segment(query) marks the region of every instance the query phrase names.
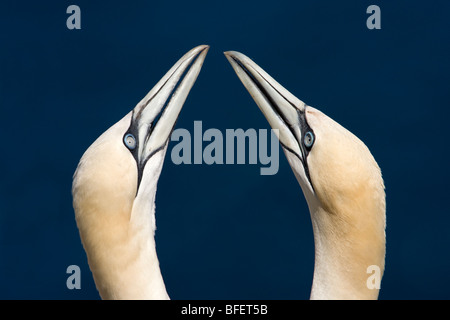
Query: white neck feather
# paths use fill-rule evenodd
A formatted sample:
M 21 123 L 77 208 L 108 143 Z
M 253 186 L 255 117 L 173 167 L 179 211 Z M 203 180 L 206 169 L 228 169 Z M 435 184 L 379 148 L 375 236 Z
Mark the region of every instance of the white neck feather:
M 165 152 L 160 152 L 149 161 L 145 169 L 144 176 L 137 195 L 132 186 L 136 186 L 136 176 L 124 174 L 136 169 L 130 161 L 130 167 L 124 167 L 120 183 L 114 178 L 121 174 L 112 175 L 110 170 L 99 178 L 92 173 L 93 167 L 89 165 L 89 158 L 84 159 L 78 169 L 73 187 L 74 203 L 77 223 L 84 248 L 87 254 L 89 264 L 98 290 L 103 299 L 169 299 L 161 273 L 157 256 L 154 236 L 155 230 L 155 199 L 157 183 L 161 170 Z M 113 168 L 121 168 L 122 164 Z
M 336 165 L 340 161 L 327 161 L 326 153 L 321 163 L 322 157 L 316 157 L 312 163 L 317 167 L 310 171 L 313 181 L 317 181 L 314 192 L 306 180 L 302 164 L 293 157 L 290 153 L 286 152 L 287 158 L 298 180 L 309 207 L 314 234 L 315 252 L 315 262 L 313 283 L 311 293 L 311 299 L 378 299 L 379 289 L 368 288 L 367 281 L 372 274 L 367 272 L 369 267 L 376 266 L 380 272 L 379 276 L 380 280 L 384 271 L 385 257 L 385 199 L 384 186 L 380 171 L 373 158 L 369 158 L 370 169 L 354 170 L 358 173 L 346 180 L 342 178 L 341 174 L 346 168 L 330 168 L 331 164 Z
M 371 274 L 367 273 L 368 267 L 374 265 L 380 268 L 382 274 L 384 267 L 384 235 L 373 233 L 374 237 L 371 237 L 371 233 L 364 230 L 355 231 L 338 224 L 344 224 L 348 222 L 337 219 L 336 214 L 326 212 L 323 208 L 317 207 L 311 214 L 314 234 L 315 250 L 315 262 L 313 283 L 310 297 L 312 300 L 337 299 L 378 299 L 379 289 L 369 288 L 366 283 Z
M 103 222 L 101 227 L 95 234 L 91 231 L 88 237 L 82 237 L 88 257 L 89 264 L 102 299 L 169 299 L 161 273 L 157 256 L 154 235 L 154 200 L 153 204 L 148 212 L 145 207 L 134 206 L 131 216 L 128 222 L 118 215 L 114 218 L 110 215 L 107 222 Z

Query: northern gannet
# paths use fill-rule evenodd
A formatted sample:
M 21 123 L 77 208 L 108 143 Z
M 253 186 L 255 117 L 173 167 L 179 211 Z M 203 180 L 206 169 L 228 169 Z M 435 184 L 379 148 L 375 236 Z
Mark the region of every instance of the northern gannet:
M 384 271 L 385 259 L 385 191 L 380 169 L 366 145 L 352 133 L 318 110 L 304 103 L 289 92 L 249 58 L 238 52 L 230 51 L 224 53 L 238 76 L 257 104 L 273 129 L 278 129 L 278 137 L 290 165 L 301 187 L 309 207 L 314 235 L 315 251 L 315 263 L 311 299 L 378 299 L 379 288 L 368 287 L 368 270 L 376 269 L 380 270 L 380 281 Z
M 161 273 L 155 246 L 155 199 L 157 184 L 161 171 L 170 136 L 184 102 L 200 71 L 209 47 L 202 44 L 184 55 L 137 105 L 131 112 L 101 135 L 86 151 L 82 157 L 74 174 L 72 190 L 76 220 L 80 235 L 97 288 L 103 299 L 169 299 Z

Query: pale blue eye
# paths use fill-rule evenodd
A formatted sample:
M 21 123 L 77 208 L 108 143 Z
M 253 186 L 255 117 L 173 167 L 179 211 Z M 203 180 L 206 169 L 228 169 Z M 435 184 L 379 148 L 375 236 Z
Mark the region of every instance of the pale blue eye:
M 127 148 L 131 149 L 129 150 L 134 150 L 136 147 L 136 141 L 135 136 L 129 133 L 124 136 L 124 142 Z
M 313 133 L 310 131 L 309 131 L 305 134 L 304 139 L 304 143 L 305 147 L 310 148 L 311 148 L 314 143 L 315 138 Z

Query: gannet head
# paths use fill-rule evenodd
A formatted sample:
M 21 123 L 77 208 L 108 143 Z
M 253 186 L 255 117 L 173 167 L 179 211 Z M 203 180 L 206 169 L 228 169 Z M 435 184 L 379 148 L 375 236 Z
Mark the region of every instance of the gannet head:
M 136 235 L 142 235 L 142 240 L 151 237 L 155 231 L 154 205 L 157 181 L 160 175 L 170 135 L 174 127 L 180 111 L 200 71 L 209 47 L 204 45 L 195 48 L 184 55 L 137 105 L 132 111 L 105 132 L 86 150 L 79 163 L 73 179 L 72 193 L 76 219 L 83 245 L 87 253 L 89 263 L 100 294 L 109 290 L 100 288 L 104 284 L 121 281 L 117 278 L 118 269 L 127 267 L 118 265 L 134 259 L 130 255 L 130 245 L 134 240 Z
M 241 53 L 231 51 L 224 53 L 240 79 L 262 111 L 273 129 L 278 129 L 278 137 L 290 165 L 300 184 L 310 209 L 316 246 L 316 260 L 327 258 L 328 272 L 345 273 L 345 270 L 332 270 L 332 268 L 350 269 L 360 268 L 352 274 L 361 278 L 357 286 L 365 290 L 367 275 L 366 270 L 369 265 L 378 265 L 382 273 L 384 269 L 385 243 L 385 198 L 384 185 L 380 169 L 369 150 L 362 141 L 349 131 L 317 109 L 307 105 L 290 93 L 254 62 Z M 351 259 L 336 266 L 336 260 Z

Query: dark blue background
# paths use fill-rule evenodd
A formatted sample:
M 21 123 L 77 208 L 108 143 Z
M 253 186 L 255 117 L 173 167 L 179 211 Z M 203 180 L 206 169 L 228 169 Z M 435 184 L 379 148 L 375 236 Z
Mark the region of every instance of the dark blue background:
M 327 114 L 362 139 L 371 150 L 382 170 L 387 191 L 387 246 L 386 269 L 380 299 L 448 299 L 450 282 L 450 211 L 448 205 L 448 140 L 450 52 L 450 1 L 400 1 L 205 1 L 106 1 L 102 4 L 85 1 L 3 1 L 0 5 L 0 128 L 2 135 L 0 193 L 0 299 L 99 299 L 82 246 L 74 218 L 71 194 L 72 175 L 83 152 L 104 131 L 128 113 L 178 59 L 190 49 L 200 44 L 211 46 L 201 73 L 181 113 L 177 126 L 193 132 L 193 120 L 203 120 L 203 129 L 269 128 L 268 124 L 221 52 L 228 50 L 241 51 L 253 59 L 296 96 Z M 314 255 L 312 230 L 308 209 L 300 188 L 284 156 L 280 152 L 280 170 L 275 176 L 259 176 L 260 165 L 174 165 L 167 156 L 157 192 L 157 249 L 168 293 L 174 299 L 308 299 L 312 280 Z M 82 274 L 81 290 L 68 291 L 66 268 L 72 264 L 80 265 Z M 68 30 L 66 9 L 71 3 L 81 7 L 81 30 Z M 368 30 L 366 9 L 372 3 L 381 7 L 381 30 Z

